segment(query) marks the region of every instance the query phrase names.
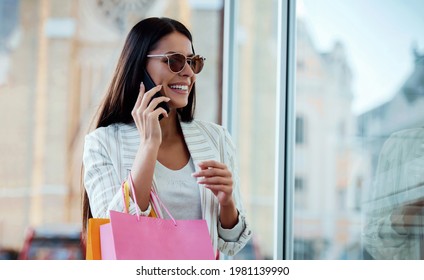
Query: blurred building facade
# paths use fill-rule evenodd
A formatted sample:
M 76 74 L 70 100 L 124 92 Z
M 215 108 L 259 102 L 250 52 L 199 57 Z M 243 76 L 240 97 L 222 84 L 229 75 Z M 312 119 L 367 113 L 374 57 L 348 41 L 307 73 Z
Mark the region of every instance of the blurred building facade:
M 222 5 L 206 5 L 200 1 L 138 0 L 120 2 L 104 0 L 73 1 L 51 0 L 0 1 L 0 107 L 0 115 L 3 119 L 5 131 L 0 141 L 0 212 L 0 247 L 21 248 L 27 228 L 49 224 L 81 224 L 81 161 L 84 136 L 93 127 L 92 121 L 112 74 L 126 35 L 134 23 L 148 16 L 165 16 L 178 19 L 187 25 L 193 34 L 196 51 L 207 57 L 207 65 L 196 85 L 203 91 L 198 97 L 197 116 L 204 120 L 218 121 L 220 93 L 220 58 Z M 208 32 L 204 32 L 205 23 L 208 27 Z
M 237 62 L 234 80 L 236 87 L 234 92 L 235 116 L 235 139 L 239 154 L 241 185 L 242 193 L 245 200 L 247 215 L 254 228 L 253 246 L 258 246 L 258 258 L 268 259 L 273 257 L 274 243 L 274 174 L 275 149 L 276 91 L 275 75 L 277 66 L 277 1 L 262 1 L 248 0 L 246 1 L 238 1 L 238 17 L 236 23 L 237 30 L 235 43 Z
M 352 85 L 353 76 L 344 47 L 341 42 L 336 42 L 330 51 L 324 52 L 317 50 L 306 24 L 300 16 L 297 21 L 296 56 L 296 93 L 295 178 L 294 187 L 295 191 L 294 226 L 294 259 L 337 259 L 350 247 L 360 247 L 360 211 L 349 200 L 353 193 L 349 190 L 354 182 L 352 170 L 356 160 L 353 135 L 356 131 L 355 117 L 352 111 L 353 96 Z

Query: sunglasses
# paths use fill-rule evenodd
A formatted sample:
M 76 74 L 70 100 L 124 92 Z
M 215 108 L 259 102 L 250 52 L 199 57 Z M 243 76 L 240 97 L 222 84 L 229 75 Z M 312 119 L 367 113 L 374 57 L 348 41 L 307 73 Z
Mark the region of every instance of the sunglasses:
M 184 68 L 186 64 L 187 63 L 188 63 L 193 72 L 196 74 L 200 73 L 204 65 L 204 61 L 207 59 L 201 56 L 197 55 L 196 55 L 192 57 L 186 57 L 185 55 L 178 53 L 171 53 L 169 54 L 165 54 L 147 55 L 148 58 L 165 58 L 167 59 L 167 63 L 170 70 L 172 72 L 176 74 L 180 73 Z

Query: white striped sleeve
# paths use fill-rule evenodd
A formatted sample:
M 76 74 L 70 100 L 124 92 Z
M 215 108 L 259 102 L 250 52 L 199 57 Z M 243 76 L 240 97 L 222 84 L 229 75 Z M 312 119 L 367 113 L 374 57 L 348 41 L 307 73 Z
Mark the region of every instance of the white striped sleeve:
M 121 188 L 121 185 L 123 178 L 119 178 L 112 160 L 111 155 L 116 154 L 116 141 L 109 141 L 106 128 L 101 128 L 90 134 L 85 137 L 83 157 L 84 173 L 84 186 L 87 192 L 89 198 L 91 211 L 94 217 L 107 218 L 109 217 L 109 210 L 122 211 L 124 210 L 124 206 Z
M 225 139 L 224 145 L 225 149 L 224 154 L 224 161 L 233 174 L 234 185 L 233 186 L 233 195 L 236 206 L 239 212 L 239 221 L 237 225 L 231 229 L 227 230 L 221 229 L 218 230 L 219 235 L 218 246 L 223 253 L 230 256 L 237 254 L 247 243 L 252 238 L 252 232 L 247 222 L 240 193 L 240 183 L 236 158 L 236 150 L 230 135 L 226 129 L 224 129 Z

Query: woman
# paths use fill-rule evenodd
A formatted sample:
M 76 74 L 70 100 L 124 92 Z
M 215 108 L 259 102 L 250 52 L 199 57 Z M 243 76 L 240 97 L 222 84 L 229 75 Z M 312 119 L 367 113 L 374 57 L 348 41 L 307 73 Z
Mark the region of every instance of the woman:
M 375 178 L 363 209 L 364 217 L 364 224 L 362 232 L 363 243 L 367 253 L 374 259 L 384 259 L 403 260 L 424 259 L 424 187 L 422 183 L 424 179 L 423 169 L 424 165 L 424 128 L 416 127 L 393 132 L 382 146 L 377 165 Z
M 232 256 L 242 249 L 251 236 L 251 231 L 246 223 L 239 193 L 238 177 L 235 161 L 235 149 L 228 132 L 220 126 L 206 122 L 194 120 L 196 75 L 202 70 L 204 58 L 195 54 L 190 33 L 183 24 L 169 18 L 149 18 L 141 21 L 133 27 L 127 38 L 111 83 L 104 100 L 100 107 L 96 130 L 86 136 L 83 157 L 85 194 L 83 211 L 84 217 L 83 225 L 84 231 L 89 217 L 109 217 L 109 210 L 124 211 L 124 206 L 121 189 L 121 184 L 132 177 L 135 193 L 130 193 L 130 197 L 136 196 L 137 205 L 130 199 L 130 213 L 136 213 L 136 206 L 145 215 L 153 216 L 150 201 L 150 190 L 154 190 L 176 219 L 206 219 L 214 248 L 227 255 Z M 149 73 L 153 81 L 157 86 L 147 91 L 142 80 L 145 69 Z M 163 101 L 169 106 L 169 112 L 160 105 Z M 157 216 L 167 218 L 159 210 Z M 157 93 L 161 93 L 161 97 L 151 98 Z

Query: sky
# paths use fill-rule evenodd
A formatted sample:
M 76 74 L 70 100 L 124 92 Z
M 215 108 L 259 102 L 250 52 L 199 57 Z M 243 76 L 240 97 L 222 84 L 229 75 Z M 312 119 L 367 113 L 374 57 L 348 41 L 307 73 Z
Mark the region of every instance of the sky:
M 354 112 L 359 113 L 366 111 L 390 99 L 397 92 L 413 70 L 414 64 L 412 52 L 414 43 L 424 56 L 424 0 L 297 0 L 297 14 L 304 19 L 311 33 L 312 39 L 317 50 L 321 52 L 330 51 L 336 41 L 340 41 L 344 44 L 348 57 L 348 61 L 353 72 L 353 89 L 355 97 L 353 108 Z

